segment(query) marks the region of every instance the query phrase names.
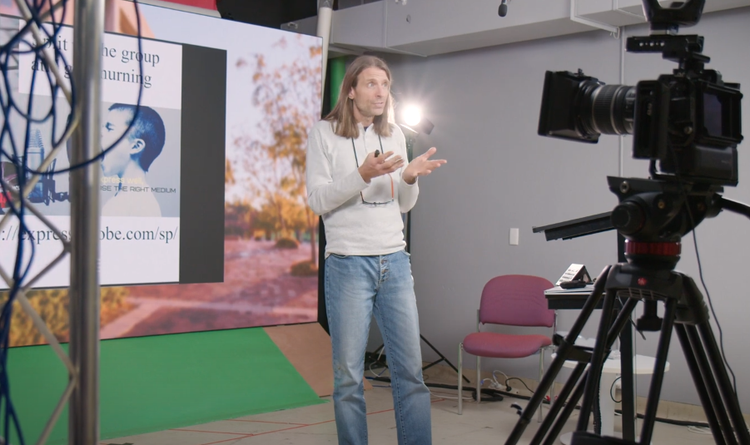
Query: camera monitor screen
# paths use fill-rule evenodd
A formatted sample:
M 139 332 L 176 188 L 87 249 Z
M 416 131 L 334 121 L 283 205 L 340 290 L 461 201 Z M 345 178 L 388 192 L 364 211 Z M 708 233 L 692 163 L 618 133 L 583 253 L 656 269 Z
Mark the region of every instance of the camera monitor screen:
M 727 141 L 735 143 L 740 143 L 742 139 L 741 132 L 741 124 L 740 111 L 742 95 L 735 89 L 729 89 L 707 84 L 703 86 L 702 103 L 701 112 L 705 137 L 723 142 Z
M 723 108 L 720 100 L 718 96 L 704 92 L 703 97 L 703 104 L 704 126 L 707 133 L 712 136 L 725 136 L 726 132 L 722 117 L 723 115 Z

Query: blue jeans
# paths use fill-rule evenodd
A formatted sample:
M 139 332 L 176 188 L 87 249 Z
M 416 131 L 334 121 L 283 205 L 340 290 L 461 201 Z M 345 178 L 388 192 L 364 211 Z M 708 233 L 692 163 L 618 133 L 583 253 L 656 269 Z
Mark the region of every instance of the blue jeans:
M 430 393 L 423 381 L 418 317 L 409 257 L 406 252 L 400 251 L 392 254 L 379 256 L 346 256 L 330 255 L 325 262 L 325 299 L 333 352 L 334 386 L 333 398 L 339 445 L 363 445 L 367 443 L 366 411 L 363 386 L 364 357 L 373 311 L 383 336 L 390 375 L 399 445 L 431 444 Z

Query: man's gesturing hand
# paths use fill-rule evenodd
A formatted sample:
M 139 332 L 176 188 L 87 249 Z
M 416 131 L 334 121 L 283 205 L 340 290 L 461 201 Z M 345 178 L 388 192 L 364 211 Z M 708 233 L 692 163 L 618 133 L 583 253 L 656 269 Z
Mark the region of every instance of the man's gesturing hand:
M 404 160 L 399 155 L 393 156 L 394 152 L 390 151 L 385 153 L 380 154 L 376 157 L 374 153 L 369 153 L 362 164 L 359 168 L 359 172 L 361 176 L 366 183 L 370 183 L 371 179 L 380 176 L 394 172 L 403 166 Z
M 412 160 L 402 174 L 402 179 L 408 184 L 414 184 L 417 178 L 416 177 L 429 175 L 432 171 L 446 163 L 447 161 L 443 159 L 430 160 L 429 158 L 438 150 L 434 147 L 431 147 L 428 151 Z

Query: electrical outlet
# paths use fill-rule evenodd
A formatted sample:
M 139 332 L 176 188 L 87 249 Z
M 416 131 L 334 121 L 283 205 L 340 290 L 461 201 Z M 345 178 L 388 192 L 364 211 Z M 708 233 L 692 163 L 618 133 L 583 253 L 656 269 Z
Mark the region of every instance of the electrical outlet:
M 512 245 L 519 245 L 519 229 L 517 228 L 512 228 L 510 229 L 509 238 L 509 244 Z

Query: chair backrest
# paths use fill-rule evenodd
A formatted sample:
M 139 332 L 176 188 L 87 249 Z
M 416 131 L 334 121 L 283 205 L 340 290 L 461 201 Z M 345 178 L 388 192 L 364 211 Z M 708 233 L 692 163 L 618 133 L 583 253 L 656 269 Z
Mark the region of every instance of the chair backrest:
M 479 314 L 479 322 L 517 326 L 543 326 L 552 327 L 554 322 L 554 311 L 548 308 L 544 291 L 553 287 L 552 283 L 543 278 L 529 275 L 502 275 L 491 279 L 485 286 L 482 293 Z

